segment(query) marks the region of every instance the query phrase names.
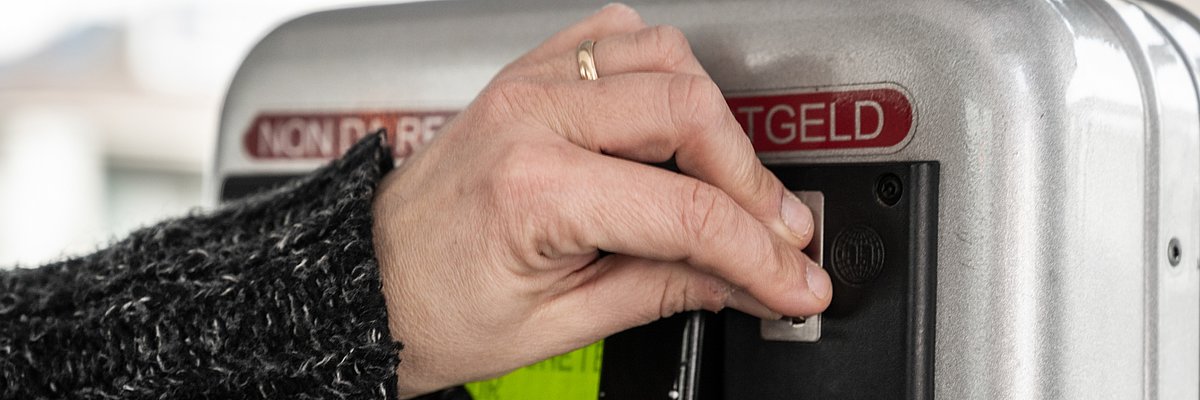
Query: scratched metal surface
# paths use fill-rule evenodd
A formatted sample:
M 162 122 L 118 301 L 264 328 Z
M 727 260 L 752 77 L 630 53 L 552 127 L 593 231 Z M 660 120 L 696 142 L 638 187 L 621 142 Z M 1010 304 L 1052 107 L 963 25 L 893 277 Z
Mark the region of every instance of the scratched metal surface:
M 744 0 L 632 2 L 651 23 L 671 23 L 684 29 L 704 66 L 726 92 L 890 81 L 905 87 L 915 103 L 917 122 L 912 141 L 896 154 L 773 159 L 785 163 L 932 160 L 941 161 L 937 304 L 936 397 L 946 399 L 1197 399 L 1200 357 L 1200 125 L 1194 76 L 1200 38 L 1178 10 L 1157 2 L 1087 1 L 817 0 L 793 1 Z M 211 183 L 229 174 L 298 171 L 314 167 L 318 162 L 252 162 L 242 153 L 240 137 L 254 116 L 261 111 L 462 108 L 504 64 L 560 28 L 600 7 L 597 2 L 528 1 L 420 3 L 325 12 L 300 18 L 277 29 L 251 52 L 231 85 L 220 124 L 221 141 Z M 1185 243 L 1183 267 L 1168 266 L 1164 247 L 1172 236 Z

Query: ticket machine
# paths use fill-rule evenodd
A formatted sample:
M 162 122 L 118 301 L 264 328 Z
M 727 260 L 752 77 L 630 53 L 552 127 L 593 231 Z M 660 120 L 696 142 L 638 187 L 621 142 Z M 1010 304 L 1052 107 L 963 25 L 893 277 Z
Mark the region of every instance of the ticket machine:
M 1200 399 L 1200 59 L 1200 19 L 1173 3 L 1144 0 L 801 0 L 675 1 L 630 1 L 648 22 L 676 25 L 686 33 L 699 60 L 717 83 L 764 163 L 815 209 L 821 226 L 810 252 L 832 273 L 835 297 L 829 311 L 811 318 L 766 322 L 734 311 L 687 313 L 614 335 L 602 343 L 528 367 L 502 379 L 468 385 L 475 398 L 636 399 Z M 276 184 L 323 164 L 373 129 L 387 128 L 399 163 L 435 138 L 439 128 L 463 108 L 505 64 L 602 4 L 582 1 L 511 0 L 424 2 L 320 12 L 287 22 L 263 39 L 244 60 L 225 99 L 211 189 L 224 201 Z

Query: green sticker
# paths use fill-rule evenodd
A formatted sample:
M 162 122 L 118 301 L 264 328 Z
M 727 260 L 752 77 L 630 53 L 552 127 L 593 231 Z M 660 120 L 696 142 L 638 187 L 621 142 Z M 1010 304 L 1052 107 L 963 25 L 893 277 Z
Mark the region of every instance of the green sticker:
M 603 350 L 603 340 L 588 346 L 517 370 L 501 377 L 467 384 L 466 388 L 476 400 L 594 400 L 598 398 L 600 374 Z

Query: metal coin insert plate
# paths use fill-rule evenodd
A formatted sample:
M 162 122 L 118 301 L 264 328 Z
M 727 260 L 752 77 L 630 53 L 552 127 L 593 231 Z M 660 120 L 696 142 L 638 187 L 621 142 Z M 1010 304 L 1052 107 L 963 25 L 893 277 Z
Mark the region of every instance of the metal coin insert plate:
M 779 320 L 762 320 L 760 325 L 761 335 L 764 340 L 810 342 L 817 342 L 821 336 L 821 314 L 811 316 L 803 317 L 785 317 Z M 804 252 L 819 265 L 824 265 L 822 256 L 823 240 L 823 221 L 824 195 L 818 191 L 799 191 L 794 192 L 801 201 L 809 207 L 813 215 L 814 226 L 812 239 Z

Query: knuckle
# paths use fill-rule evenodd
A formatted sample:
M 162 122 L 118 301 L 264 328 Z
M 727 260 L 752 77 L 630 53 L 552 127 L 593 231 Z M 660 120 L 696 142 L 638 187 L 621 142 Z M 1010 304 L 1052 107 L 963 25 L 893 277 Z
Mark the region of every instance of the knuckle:
M 681 272 L 671 274 L 663 288 L 662 296 L 659 304 L 657 318 L 665 318 L 684 311 L 703 309 L 715 312 L 721 310 L 727 301 L 732 291 L 728 285 L 722 283 L 715 279 L 697 276 Z
M 684 311 L 687 307 L 690 289 L 690 282 L 683 276 L 679 273 L 673 271 L 668 277 L 662 288 L 662 292 L 658 306 L 658 313 L 657 318 L 665 318 L 680 312 Z
M 495 80 L 477 96 L 475 107 L 488 116 L 494 118 L 504 118 L 518 115 L 527 109 L 528 105 L 545 94 L 545 88 L 540 84 L 527 79 L 512 78 Z
M 672 76 L 668 86 L 668 96 L 671 117 L 675 124 L 691 132 L 701 131 L 707 127 L 716 125 L 728 110 L 719 89 L 711 79 L 701 76 L 680 74 Z
M 487 118 L 492 119 L 506 115 L 511 115 L 514 107 L 512 100 L 508 95 L 509 91 L 504 88 L 509 85 L 504 81 L 498 81 L 493 83 L 486 88 L 477 96 L 472 109 L 478 112 Z
M 690 45 L 684 33 L 675 26 L 667 25 L 659 25 L 646 30 L 651 49 L 657 57 L 658 67 L 670 71 L 676 71 L 693 57 Z
M 792 251 L 781 251 L 777 246 L 768 246 L 760 252 L 767 268 L 766 279 L 763 280 L 766 284 L 774 286 L 775 285 L 786 287 L 790 286 L 794 283 L 794 279 L 798 276 L 795 272 L 804 270 L 806 264 L 802 261 L 803 256 L 799 249 L 788 249 Z M 795 256 L 800 254 L 800 260 Z
M 556 175 L 550 172 L 553 168 L 542 168 L 547 155 L 540 147 L 530 143 L 517 142 L 508 145 L 491 167 L 486 179 L 487 192 L 497 200 L 501 202 L 523 205 L 533 202 L 550 187 L 555 183 Z
M 695 244 L 710 242 L 714 236 L 721 234 L 726 227 L 729 216 L 729 209 L 724 200 L 724 195 L 717 189 L 699 181 L 694 181 L 685 187 L 681 221 L 684 230 L 691 242 Z
M 678 294 L 679 290 L 674 288 L 677 285 L 673 283 L 669 283 L 664 289 L 660 299 L 656 318 L 665 318 L 683 310 L 682 304 L 683 302 L 680 295 Z
M 729 299 L 732 294 L 732 288 L 727 284 L 717 279 L 709 278 L 700 279 L 696 285 L 697 289 L 694 295 L 697 304 L 691 309 L 703 309 L 714 312 L 717 312 L 724 308 Z
M 748 289 L 754 287 L 761 288 L 783 287 L 791 284 L 793 268 L 789 267 L 797 265 L 789 251 L 790 246 L 782 245 L 774 239 L 774 234 L 761 230 L 753 230 L 748 232 L 739 232 L 737 236 L 743 239 L 741 242 L 740 253 L 747 267 L 738 279 L 743 287 Z M 793 251 L 799 252 L 798 248 Z
M 748 207 L 755 215 L 759 213 L 770 214 L 772 209 L 778 211 L 784 188 L 782 184 L 754 157 L 746 157 L 733 168 L 734 180 L 742 185 L 739 189 L 748 191 L 754 200 L 752 205 Z
M 514 61 L 504 66 L 496 75 L 497 78 L 507 78 L 528 75 L 527 71 L 532 68 L 533 63 L 522 58 Z
M 499 156 L 488 166 L 478 190 L 482 193 L 483 204 L 508 244 L 509 248 L 524 265 L 537 266 L 558 255 L 553 240 L 565 236 L 552 230 L 561 228 L 561 205 L 554 197 L 555 189 L 561 189 L 567 182 L 554 166 L 559 163 L 554 147 L 525 142 L 515 142 L 498 149 Z
M 760 274 L 751 282 L 767 291 L 778 293 L 796 287 L 797 279 L 803 280 L 805 264 L 801 259 L 797 259 L 796 254 L 802 254 L 799 249 L 788 247 L 782 248 L 772 244 L 768 241 L 762 248 L 755 252 L 757 265 L 761 265 Z

